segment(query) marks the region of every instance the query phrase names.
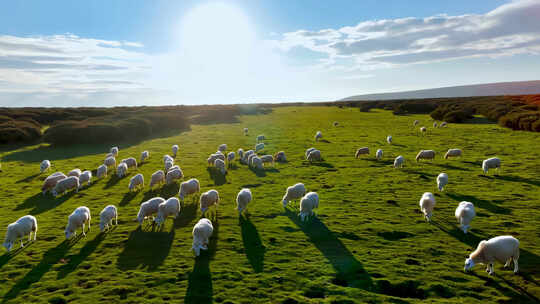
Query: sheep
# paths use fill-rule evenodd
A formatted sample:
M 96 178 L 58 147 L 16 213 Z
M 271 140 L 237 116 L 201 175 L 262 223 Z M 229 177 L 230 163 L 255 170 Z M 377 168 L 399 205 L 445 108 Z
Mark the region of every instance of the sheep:
M 402 168 L 403 166 L 404 161 L 404 157 L 400 155 L 399 156 L 395 158 L 393 166 L 395 167 L 393 168 Z
M 360 155 L 369 155 L 370 152 L 368 147 L 362 147 L 357 150 L 355 154 L 355 158 L 359 158 Z
M 34 234 L 33 240 L 36 241 L 37 231 L 37 221 L 35 217 L 31 215 L 27 215 L 20 218 L 15 222 L 8 225 L 5 238 L 3 245 L 7 250 L 9 252 L 12 248 L 14 243 L 19 239 L 21 243 L 21 248 L 24 247 L 23 239 L 26 235 L 30 235 L 28 241 L 32 241 L 32 231 Z
M 140 162 L 141 163 L 142 163 L 149 158 L 149 153 L 148 151 L 144 151 L 141 153 Z
M 130 182 L 128 187 L 129 191 L 130 192 L 136 188 L 140 187 L 144 187 L 144 179 L 143 175 L 139 173 L 140 174 L 137 174 L 130 179 Z
M 462 155 L 462 150 L 460 149 L 449 149 L 444 156 L 444 159 L 447 159 L 451 157 L 461 157 Z
M 83 227 L 82 228 L 82 235 L 86 237 L 85 228 L 85 224 L 88 224 L 88 231 L 90 231 L 91 225 L 91 218 L 90 209 L 85 206 L 80 206 L 74 210 L 72 214 L 68 218 L 68 223 L 65 229 L 65 235 L 67 240 L 72 236 L 76 236 L 76 229 Z
M 149 217 L 150 216 L 152 216 L 158 212 L 158 206 L 166 200 L 160 197 L 155 197 L 141 204 L 136 218 L 135 221 L 139 222 L 139 225 L 142 225 L 143 221 Z
M 80 176 L 82 172 L 79 168 L 76 168 L 72 170 L 67 174 L 68 177 L 73 176 L 80 177 Z
M 322 134 L 321 131 L 317 131 L 315 135 L 315 141 L 320 141 L 318 140 L 322 138 Z
M 300 211 L 299 215 L 302 222 L 303 221 L 310 216 L 314 215 L 313 209 L 314 209 L 318 208 L 319 202 L 319 197 L 317 193 L 315 192 L 309 192 L 302 197 L 300 201 Z
M 109 157 L 105 159 L 103 164 L 108 167 L 114 167 L 112 168 L 116 167 L 116 161 L 115 157 L 111 156 L 112 157 Z
M 216 205 L 216 212 L 217 210 L 217 206 L 219 202 L 219 194 L 217 190 L 213 189 L 201 194 L 200 199 L 200 207 L 201 211 L 203 214 L 207 211 L 210 206 L 215 205 Z
M 257 145 L 256 143 L 255 150 L 256 153 L 264 149 L 265 145 L 264 143 L 258 143 Z
M 165 183 L 165 174 L 163 170 L 158 170 L 151 175 L 150 188 L 151 188 L 156 184 Z
M 413 125 L 413 126 L 417 126 L 419 124 L 419 120 L 414 120 Z
M 334 127 L 336 127 L 340 124 L 336 121 L 334 121 L 333 124 Z
M 447 125 L 447 123 L 446 122 L 442 122 L 440 125 L 441 129 L 442 127 L 446 127 Z
M 445 173 L 440 173 L 437 177 L 436 182 L 437 180 L 437 186 L 439 190 L 439 191 L 443 191 L 445 186 L 448 184 L 448 175 Z
M 435 151 L 431 150 L 421 150 L 417 155 L 415 159 L 416 159 L 417 162 L 422 159 L 428 159 L 433 160 L 435 157 Z
M 287 161 L 286 156 L 284 151 L 280 151 L 275 154 L 274 155 L 274 162 L 285 162 Z
M 306 189 L 303 183 L 298 183 L 296 184 L 288 187 L 284 196 L 282 200 L 283 206 L 286 207 L 289 201 L 294 200 L 301 199 L 306 193 Z
M 271 163 L 273 167 L 274 163 L 274 157 L 271 155 L 262 155 L 264 156 L 260 156 L 260 158 L 263 164 L 267 163 Z
M 421 127 L 420 130 L 422 134 L 425 134 L 427 132 L 427 128 L 425 127 Z
M 105 157 L 105 159 L 110 158 L 108 157 L 113 157 L 115 156 L 111 153 L 107 153 Z
M 121 162 L 126 164 L 128 168 L 133 168 L 131 167 L 137 168 L 137 163 L 135 158 L 131 157 L 129 158 L 125 159 L 124 158 Z
M 227 151 L 227 146 L 226 144 L 222 144 L 218 146 L 218 150 L 219 152 L 223 152 Z
M 183 178 L 183 174 L 182 170 L 178 167 L 175 168 L 170 170 L 169 170 L 166 175 L 166 184 L 168 185 L 172 183 L 174 181 Z
M 312 148 L 308 148 L 305 152 L 305 157 L 307 161 L 309 154 L 311 151 L 316 150 L 314 147 L 310 147 Z
M 377 160 L 381 160 L 383 156 L 383 151 L 382 149 L 378 149 L 376 152 L 376 158 Z
M 239 161 L 243 158 L 244 152 L 245 151 L 241 148 L 240 147 L 237 151 Z
M 242 188 L 237 195 L 236 201 L 237 203 L 237 209 L 240 216 L 245 209 L 246 211 L 247 205 L 251 202 L 252 198 L 252 194 L 249 188 Z
M 74 189 L 77 193 L 80 186 L 79 179 L 79 178 L 75 176 L 69 176 L 63 179 L 59 180 L 58 180 L 55 186 L 52 191 L 53 196 L 55 197 L 59 195 L 61 193 L 65 193 L 67 190 Z
M 248 162 L 248 160 L 249 156 L 250 156 L 256 152 L 253 150 L 249 150 L 245 152 L 244 153 L 242 158 L 242 162 L 245 164 L 249 163 Z
M 200 256 L 200 249 L 207 250 L 208 248 L 209 239 L 213 232 L 213 228 L 212 224 L 210 220 L 205 218 L 201 218 L 195 225 L 192 232 L 193 240 L 192 246 L 192 250 L 194 250 L 196 256 Z
M 164 166 L 165 172 L 168 172 L 174 165 L 175 164 L 171 161 L 167 161 Z
M 119 178 L 121 178 L 127 174 L 128 168 L 127 164 L 123 162 L 121 162 L 118 166 L 116 172 L 116 173 Z
M 247 136 L 248 134 L 248 128 L 247 127 L 243 129 L 244 135 Z
M 92 172 L 88 170 L 83 171 L 79 177 L 79 186 L 82 187 L 84 182 L 88 183 L 87 184 L 87 186 L 91 184 L 92 174 Z
M 214 166 L 222 173 L 220 174 L 226 175 L 227 171 L 226 169 L 225 162 L 220 159 L 216 159 L 214 162 Z
M 48 170 L 51 166 L 51 164 L 49 160 L 43 160 L 40 165 L 40 173 L 42 173 Z
M 156 222 L 158 226 L 161 226 L 169 216 L 172 216 L 175 220 L 178 215 L 180 211 L 180 204 L 179 200 L 175 197 L 171 197 L 164 202 L 158 205 L 158 209 L 157 216 L 154 221 Z
M 236 155 L 234 151 L 233 153 L 232 151 L 228 153 L 227 156 L 227 160 L 229 163 L 230 166 L 231 164 L 231 163 L 235 158 Z
M 265 136 L 263 135 L 258 135 L 257 138 L 257 142 L 260 142 L 265 140 Z
M 263 168 L 263 163 L 262 159 L 257 156 L 256 156 L 252 158 L 252 167 L 257 168 L 255 169 L 262 170 Z
M 102 232 L 106 229 L 108 230 L 112 228 L 113 222 L 113 218 L 115 221 L 115 225 L 118 225 L 118 217 L 117 208 L 113 205 L 107 205 L 100 213 L 100 225 L 99 223 L 100 231 Z
M 490 168 L 491 169 L 496 169 L 498 174 L 501 164 L 501 160 L 499 158 L 495 157 L 484 160 L 482 163 L 482 169 L 484 174 L 487 174 Z
M 514 265 L 514 273 L 517 273 L 519 269 L 518 264 L 519 254 L 520 256 L 519 247 L 519 240 L 511 236 L 498 236 L 487 240 L 489 241 L 484 240 L 479 243 L 476 250 L 469 255 L 469 257 L 465 261 L 464 271 L 467 271 L 471 269 L 477 264 L 487 264 L 486 272 L 490 275 L 494 275 L 493 263 L 498 260 L 501 263 L 505 263 L 504 266 L 508 267 L 513 259 Z
M 214 153 L 217 155 L 225 156 L 225 154 L 221 151 L 219 149 Z
M 178 150 L 179 150 L 179 146 L 175 144 L 176 145 L 173 145 L 171 149 L 172 149 L 172 154 L 173 156 L 171 157 L 176 158 Z
M 419 202 L 420 208 L 425 218 L 428 222 L 432 220 L 431 219 L 434 207 L 436 203 L 435 198 L 433 194 L 429 192 L 425 192 L 427 193 L 424 193 Z
M 171 156 L 167 155 L 164 155 L 163 160 L 164 164 L 168 161 L 174 162 L 174 160 Z
M 209 166 L 214 165 L 214 163 L 216 159 L 221 159 L 219 160 L 225 161 L 225 156 L 223 154 L 219 153 L 213 153 L 215 154 L 211 154 L 209 158 L 207 160 Z
M 110 150 L 110 153 L 115 157 L 117 157 L 119 152 L 119 148 L 115 146 L 116 147 L 112 147 Z
M 194 194 L 200 192 L 200 184 L 198 180 L 194 178 L 193 178 L 189 180 L 181 183 L 179 193 L 179 197 L 181 201 L 184 201 L 184 199 L 187 195 Z
M 471 202 L 463 201 L 459 203 L 459 204 L 455 211 L 455 216 L 457 220 L 460 224 L 460 229 L 466 234 L 468 229 L 470 228 L 470 223 L 475 216 L 476 215 L 474 206 Z
M 97 168 L 97 178 L 99 178 L 106 177 L 107 175 L 107 166 L 103 164 L 101 165 Z
M 60 180 L 67 178 L 67 176 L 61 172 L 57 172 L 48 176 L 44 181 L 41 190 L 42 190 L 42 194 L 45 195 L 47 191 L 49 191 L 55 187 L 57 182 Z
M 392 144 L 392 136 L 390 135 L 388 135 L 386 141 L 387 139 L 387 142 L 388 144 Z
M 437 122 L 434 122 L 433 125 L 434 128 L 437 128 L 438 126 Z
M 311 163 L 314 161 L 320 161 L 322 160 L 321 151 L 319 150 L 314 150 L 309 153 L 307 160 Z
M 254 159 L 252 158 L 258 157 L 257 154 L 253 153 L 252 154 L 251 153 L 247 159 L 247 163 L 249 167 L 252 167 L 253 165 L 252 160 Z

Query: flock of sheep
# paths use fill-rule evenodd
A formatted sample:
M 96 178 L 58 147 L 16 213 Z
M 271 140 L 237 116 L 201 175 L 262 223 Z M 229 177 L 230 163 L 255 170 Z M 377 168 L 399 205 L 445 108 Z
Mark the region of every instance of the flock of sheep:
M 474 252 L 465 261 L 465 270 L 469 270 L 476 264 L 486 264 L 488 273 L 493 275 L 493 263 L 497 261 L 505 263 L 505 267 L 514 261 L 514 272 L 518 272 L 519 241 L 511 236 L 499 236 L 486 241 L 481 241 Z M 258 135 L 254 149 L 246 151 L 242 149 L 227 153 L 227 144 L 219 145 L 217 151 L 209 156 L 207 160 L 209 166 L 213 166 L 223 175 L 227 174 L 227 168 L 236 158 L 241 163 L 255 169 L 262 169 L 265 163 L 286 162 L 285 151 L 280 151 L 272 155 L 257 155 L 264 147 L 265 135 Z M 186 197 L 200 192 L 200 182 L 193 178 L 187 181 L 181 182 L 178 197 L 165 198 L 155 197 L 141 204 L 136 220 L 141 226 L 145 219 L 152 217 L 155 224 L 162 225 L 168 217 L 176 218 L 181 211 L 182 203 Z M 201 194 L 199 200 L 200 207 L 203 217 L 195 225 L 192 232 L 193 238 L 192 249 L 198 257 L 201 249 L 206 250 L 213 231 L 212 221 L 204 217 L 211 205 L 217 209 L 220 198 L 217 190 L 211 189 Z M 43 181 L 42 192 L 44 196 L 49 190 L 55 198 L 69 190 L 77 191 L 85 184 L 91 184 L 92 172 L 74 169 L 66 175 L 61 172 L 52 173 Z M 285 209 L 290 201 L 299 200 L 299 216 L 302 221 L 308 220 L 314 213 L 319 204 L 319 195 L 315 192 L 307 192 L 304 183 L 298 183 L 287 188 L 281 201 Z M 23 248 L 23 238 L 28 234 L 30 242 L 32 235 L 36 241 L 37 221 L 33 215 L 27 215 L 8 225 L 4 245 L 8 252 L 19 238 Z M 150 188 L 156 185 L 173 183 L 182 179 L 184 175 L 180 167 L 173 162 L 179 150 L 178 145 L 172 145 L 172 156 L 167 155 L 163 157 L 164 170 L 158 170 L 151 175 Z M 106 156 L 103 164 L 98 167 L 96 173 L 98 178 L 107 176 L 108 168 L 116 168 L 116 175 L 120 178 L 126 175 L 131 168 L 137 168 L 137 160 L 132 157 L 124 159 L 117 166 L 116 161 L 119 151 L 118 147 L 113 147 Z M 84 236 L 86 224 L 90 230 L 91 215 L 89 208 L 82 206 L 75 209 L 68 219 L 64 234 L 68 239 L 76 234 L 76 229 L 81 229 Z M 467 233 L 472 220 L 476 215 L 473 203 L 464 201 L 456 207 L 455 215 L 463 232 Z M 114 205 L 108 205 L 100 213 L 100 228 L 102 232 L 117 224 L 118 210 Z M 426 191 L 419 200 L 420 208 L 426 220 L 431 220 L 436 202 L 434 194 Z M 252 200 L 251 189 L 243 188 L 236 196 L 237 210 L 240 216 Z M 501 160 L 495 157 L 483 160 L 482 169 L 486 175 L 490 169 L 500 169 Z M 129 180 L 128 191 L 132 191 L 145 186 L 143 174 L 137 174 Z M 310 148 L 305 151 L 305 159 L 310 162 L 322 161 L 322 152 L 314 148 Z M 435 150 L 421 150 L 416 156 L 416 162 L 424 159 L 431 160 L 435 159 Z M 443 191 L 449 180 L 447 173 L 440 173 L 436 180 L 439 191 Z M 462 149 L 448 149 L 443 159 L 462 156 Z M 370 147 L 360 147 L 355 154 L 355 158 L 370 154 Z M 394 168 L 402 168 L 405 160 L 404 156 L 400 155 L 394 159 Z M 45 172 L 51 168 L 50 160 L 44 160 L 40 165 L 40 171 Z M 149 151 L 142 151 L 139 162 L 145 162 L 150 156 Z M 377 160 L 383 159 L 383 149 L 378 149 L 375 155 Z M 322 132 L 317 131 L 315 137 L 316 142 L 323 138 Z M 435 121 L 434 128 L 448 126 L 445 122 L 438 125 Z M 392 144 L 393 136 L 387 136 L 387 143 Z M 425 134 L 427 127 L 420 127 L 420 132 Z M 420 123 L 416 119 L 412 124 L 416 126 Z M 248 136 L 248 129 L 244 128 L 244 134 Z M 334 122 L 333 126 L 338 126 L 338 122 Z

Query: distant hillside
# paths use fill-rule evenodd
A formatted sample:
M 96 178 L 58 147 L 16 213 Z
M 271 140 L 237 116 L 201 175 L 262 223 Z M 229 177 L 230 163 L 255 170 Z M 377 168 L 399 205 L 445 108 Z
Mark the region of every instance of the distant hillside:
M 533 81 L 511 82 L 492 83 L 472 85 L 437 88 L 421 90 L 374 94 L 356 95 L 342 99 L 341 101 L 365 101 L 382 100 L 405 99 L 443 98 L 454 97 L 494 96 L 507 95 L 521 95 L 540 94 L 540 80 Z

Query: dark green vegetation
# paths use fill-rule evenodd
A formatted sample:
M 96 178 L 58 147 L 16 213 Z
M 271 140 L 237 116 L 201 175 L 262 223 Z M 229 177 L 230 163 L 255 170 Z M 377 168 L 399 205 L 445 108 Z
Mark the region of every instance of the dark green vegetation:
M 193 125 L 189 131 L 133 144 L 119 142 L 120 158 L 139 157 L 141 151 L 150 150 L 150 160 L 121 180 L 111 175 L 78 192 L 56 198 L 41 196 L 40 188 L 45 175 L 38 175 L 40 161 L 49 158 L 59 171 L 67 172 L 73 168 L 96 169 L 112 145 L 29 146 L 2 151 L 0 234 L 7 225 L 25 214 L 34 214 L 38 220 L 37 241 L 20 250 L 0 255 L 0 297 L 4 302 L 19 303 L 175 302 L 200 303 L 413 303 L 422 301 L 450 303 L 536 303 L 540 297 L 540 210 L 539 203 L 540 191 L 538 133 L 513 131 L 494 124 L 450 124 L 448 128 L 432 129 L 429 115 L 394 115 L 388 111 L 373 110 L 366 114 L 350 107 L 276 107 L 271 114 L 239 116 L 236 123 Z M 187 178 L 198 177 L 203 192 L 215 187 L 220 192 L 221 202 L 209 251 L 195 259 L 191 251 L 191 229 L 201 215 L 194 197 L 188 197 L 176 221 L 168 219 L 162 231 L 153 231 L 149 224 L 139 229 L 134 221 L 140 203 L 156 195 L 167 197 L 178 194 L 178 185 L 170 185 L 150 193 L 148 186 L 150 174 L 163 167 L 162 158 L 174 143 L 180 145 L 177 161 Z M 285 150 L 289 162 L 258 172 L 237 164 L 224 179 L 206 166 L 206 157 L 224 142 L 232 149 L 253 147 L 258 133 L 267 136 L 265 153 Z M 478 264 L 471 273 L 463 273 L 464 260 L 479 241 L 503 234 L 515 235 L 521 242 L 520 272 L 517 276 L 497 263 L 493 278 Z M 302 181 L 310 191 L 318 191 L 321 200 L 317 215 L 310 223 L 300 223 L 296 209 L 284 210 L 281 201 L 285 187 Z M 84 238 L 65 241 L 63 232 L 69 214 L 81 204 L 90 207 L 93 218 L 92 231 Z M 474 202 L 478 214 L 466 236 L 458 228 L 453 212 L 461 200 Z M 98 232 L 99 213 L 108 203 L 119 207 L 119 226 L 106 235 Z M 426 223 L 419 211 L 418 200 L 426 190 L 436 193 L 437 202 L 432 223 Z M 246 218 L 238 218 L 234 200 L 241 187 L 251 187 L 254 198 Z M 481 174 L 481 160 L 493 156 L 501 157 L 503 165 L 499 176 Z M 136 171 L 144 174 L 147 186 L 139 193 L 127 193 L 129 179 Z M 311 165 L 303 160 L 304 150 L 312 146 L 321 150 L 325 161 Z M 420 149 L 434 149 L 439 153 L 433 162 L 414 163 L 414 157 Z M 447 172 L 451 181 L 443 193 L 437 193 L 435 177 L 441 172 Z M 442 157 L 447 148 L 462 148 L 463 158 L 444 161 Z M 417 118 L 428 128 L 427 136 L 420 136 L 411 123 Z M 355 149 L 369 145 L 372 155 L 354 160 Z M 397 154 L 405 157 L 405 168 L 398 170 L 391 167 Z M 384 161 L 373 160 L 376 148 L 384 149 Z M 313 138 L 317 129 L 322 131 L 324 140 L 315 143 Z M 394 145 L 386 144 L 386 135 L 393 135 Z M 243 127 L 248 127 L 250 136 L 243 136 Z M 339 121 L 339 127 L 332 127 L 332 121 Z

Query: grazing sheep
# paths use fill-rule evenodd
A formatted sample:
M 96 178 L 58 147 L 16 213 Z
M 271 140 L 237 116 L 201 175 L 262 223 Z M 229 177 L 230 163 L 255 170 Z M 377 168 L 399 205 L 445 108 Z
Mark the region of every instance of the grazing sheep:
M 285 162 L 287 161 L 286 156 L 284 151 L 281 151 L 277 152 L 274 156 L 274 162 Z
M 498 236 L 486 241 L 484 240 L 479 243 L 477 249 L 469 255 L 465 262 L 464 271 L 467 271 L 471 269 L 477 264 L 487 264 L 486 272 L 490 275 L 494 275 L 493 263 L 498 260 L 501 263 L 505 263 L 504 267 L 508 267 L 513 259 L 514 265 L 514 273 L 518 273 L 518 261 L 520 253 L 519 250 L 519 240 L 511 236 Z
M 413 126 L 417 126 L 419 124 L 419 120 L 416 120 L 413 122 Z
M 237 151 L 239 161 L 243 158 L 244 154 L 244 150 L 241 148 L 240 147 Z
M 209 239 L 213 232 L 213 228 L 212 224 L 210 220 L 205 218 L 201 218 L 194 227 L 192 233 L 193 237 L 192 250 L 194 250 L 196 256 L 200 256 L 200 249 L 207 250 L 208 248 Z
M 239 215 L 245 210 L 246 210 L 247 206 L 251 201 L 252 199 L 252 194 L 249 188 L 244 188 L 239 191 L 239 192 L 236 199 L 237 204 L 237 208 Z
M 434 128 L 437 128 L 438 127 L 437 122 L 434 122 L 433 125 Z
M 232 152 L 232 151 L 228 153 L 227 156 L 227 161 L 229 162 L 229 166 L 230 166 L 232 161 L 234 160 L 236 155 L 235 156 L 235 152 Z
M 165 174 L 163 170 L 158 170 L 151 175 L 150 188 L 151 188 L 156 184 L 166 183 L 165 182 Z
M 168 185 L 172 183 L 174 181 L 183 178 L 183 174 L 182 170 L 178 167 L 174 168 L 173 168 L 166 173 L 166 184 Z
M 313 150 L 317 150 L 313 147 L 309 148 L 305 151 L 305 155 L 306 161 L 308 157 L 310 152 L 315 151 Z
M 435 151 L 431 150 L 422 150 L 417 154 L 416 159 L 417 162 L 422 159 L 428 159 L 433 160 L 435 157 Z
M 143 187 L 144 187 L 144 179 L 143 175 L 139 173 L 131 178 L 130 181 L 128 188 L 130 192 L 136 188 Z
M 164 155 L 163 160 L 164 164 L 169 161 L 172 162 L 174 162 L 174 160 L 171 156 L 167 155 Z
M 175 220 L 178 215 L 180 211 L 180 204 L 179 200 L 175 197 L 171 197 L 164 202 L 158 205 L 158 209 L 157 216 L 154 221 L 156 222 L 158 226 L 159 226 L 164 223 L 167 218 L 167 217 L 172 216 Z
M 255 151 L 253 150 L 249 150 L 245 152 L 244 153 L 244 154 L 242 158 L 242 163 L 247 164 L 248 164 L 249 157 L 255 153 Z
M 114 167 L 112 168 L 116 167 L 116 161 L 115 157 L 111 156 L 112 157 L 109 157 L 105 159 L 103 164 L 108 167 Z
M 224 157 L 225 155 L 222 151 L 218 150 L 214 153 L 217 155 L 220 155 Z M 224 158 L 223 160 L 225 160 Z
M 131 167 L 137 168 L 137 163 L 135 158 L 131 157 L 129 158 L 125 159 L 124 158 L 121 162 L 126 164 L 128 168 L 133 168 Z
M 119 178 L 121 178 L 127 174 L 128 168 L 127 164 L 123 162 L 121 162 L 118 166 L 116 172 L 116 173 Z
M 376 158 L 377 160 L 381 160 L 383 156 L 383 151 L 382 149 L 378 149 L 376 152 Z
M 167 161 L 166 163 L 165 161 L 165 167 L 164 165 L 165 172 L 168 172 L 174 165 L 175 164 L 171 161 Z
M 105 157 L 105 159 L 110 158 L 108 157 L 113 157 L 115 156 L 111 153 L 107 153 Z
M 388 144 L 392 144 L 392 136 L 390 135 L 388 135 L 386 141 L 387 139 L 387 142 Z
M 100 230 L 102 233 L 105 229 L 110 230 L 108 229 L 112 228 L 113 222 L 113 218 L 115 221 L 115 225 L 118 225 L 118 217 L 117 208 L 113 205 L 107 205 L 100 213 L 100 225 L 99 223 Z
M 300 211 L 299 215 L 302 222 L 303 221 L 308 218 L 314 214 L 313 210 L 317 208 L 318 208 L 319 202 L 319 197 L 317 193 L 315 192 L 309 192 L 302 197 L 300 201 Z
M 251 162 L 252 167 L 256 168 L 258 170 L 262 170 L 263 168 L 263 163 L 261 158 L 257 156 L 256 156 L 251 159 L 252 164 Z
M 194 178 L 193 178 L 189 180 L 181 183 L 179 193 L 179 197 L 182 202 L 186 196 L 192 194 L 198 193 L 200 190 L 200 184 L 198 180 Z
M 369 155 L 370 152 L 368 147 L 362 147 L 357 150 L 355 154 L 355 158 L 357 158 L 361 155 Z
M 322 134 L 321 131 L 317 131 L 315 137 L 315 141 L 320 141 L 318 140 L 322 138 Z
M 442 122 L 440 125 L 441 129 L 442 127 L 446 127 L 447 125 L 447 123 L 446 122 Z
M 264 156 L 260 156 L 260 158 L 263 164 L 268 163 L 272 164 L 273 167 L 274 163 L 274 157 L 271 155 L 262 155 Z
M 86 237 L 85 228 L 85 224 L 88 224 L 88 231 L 90 231 L 91 225 L 91 219 L 90 210 L 87 206 L 82 206 L 75 209 L 72 214 L 68 218 L 68 223 L 65 229 L 65 235 L 68 240 L 72 235 L 76 237 L 76 229 L 83 227 L 82 228 L 82 235 Z
M 179 150 L 179 146 L 175 144 L 175 145 L 172 146 L 172 154 L 173 156 L 171 157 L 176 158 L 178 150 Z
M 501 160 L 499 158 L 495 157 L 484 160 L 482 163 L 482 169 L 484 174 L 487 174 L 490 168 L 491 169 L 496 169 L 498 174 L 501 164 Z
M 155 197 L 145 202 L 141 203 L 139 211 L 137 217 L 135 221 L 139 222 L 139 225 L 142 225 L 143 221 L 149 217 L 150 216 L 152 216 L 158 212 L 158 206 L 166 200 L 160 197 Z
M 207 160 L 209 166 L 215 165 L 214 164 L 214 163 L 216 159 L 221 159 L 219 160 L 225 161 L 225 156 L 223 154 L 219 153 L 213 153 L 215 154 L 211 154 L 209 158 Z
M 307 160 L 311 163 L 314 161 L 320 161 L 322 160 L 321 151 L 319 150 L 314 150 L 309 153 Z
M 220 146 L 219 144 L 218 151 L 223 153 L 223 152 L 227 151 L 227 145 L 225 144 L 221 144 Z
M 82 187 L 84 182 L 88 183 L 87 184 L 87 186 L 91 184 L 92 174 L 92 172 L 88 170 L 85 171 L 80 174 L 79 179 L 79 187 Z
M 115 157 L 117 157 L 119 152 L 119 148 L 117 147 L 113 147 L 110 149 L 110 153 Z
M 333 124 L 334 127 L 336 127 L 340 124 L 336 121 L 334 121 Z
M 257 138 L 257 142 L 259 142 L 265 140 L 265 136 L 263 135 L 258 135 Z
M 142 163 L 149 158 L 149 153 L 148 151 L 144 151 L 141 153 L 140 162 L 141 163 Z
M 32 241 L 32 232 L 34 232 L 34 236 L 33 240 L 36 241 L 37 231 L 37 221 L 35 217 L 31 215 L 27 215 L 20 218 L 15 222 L 8 225 L 5 238 L 3 245 L 7 250 L 9 252 L 18 238 L 21 243 L 21 248 L 24 247 L 23 242 L 23 238 L 27 235 L 29 235 L 28 241 Z
M 286 207 L 289 201 L 294 200 L 301 199 L 306 193 L 306 189 L 303 183 L 298 183 L 296 184 L 288 187 L 284 196 L 282 200 L 283 206 Z
M 97 178 L 99 178 L 106 177 L 107 175 L 107 166 L 102 164 L 103 165 L 100 165 L 97 169 Z
M 445 173 L 440 173 L 437 177 L 436 182 L 437 180 L 437 184 L 439 191 L 443 191 L 445 186 L 448 184 L 448 175 Z
M 444 156 L 445 159 L 447 159 L 451 157 L 461 157 L 462 155 L 462 150 L 460 149 L 449 149 Z
M 45 195 L 47 191 L 49 191 L 55 187 L 57 182 L 60 180 L 67 178 L 67 176 L 61 172 L 57 172 L 48 176 L 44 181 L 41 190 L 42 190 L 42 194 Z
M 258 143 L 257 145 L 256 143 L 255 150 L 256 153 L 259 152 L 259 151 L 264 149 L 265 145 L 264 143 Z
M 225 163 L 224 161 L 220 159 L 216 159 L 214 162 L 214 166 L 222 173 L 220 174 L 226 175 L 227 172 Z
M 470 228 L 470 223 L 475 216 L 476 215 L 474 206 L 471 202 L 461 201 L 455 211 L 455 216 L 457 220 L 460 224 L 460 229 L 466 234 L 468 229 Z
M 63 179 L 59 180 L 58 180 L 53 190 L 52 191 L 53 196 L 55 197 L 62 193 L 65 193 L 67 190 L 74 189 L 77 193 L 80 186 L 79 182 L 79 178 L 75 176 L 69 176 Z
M 49 160 L 43 160 L 40 165 L 40 172 L 42 173 L 48 170 L 51 166 L 51 164 Z
M 80 177 L 80 176 L 82 172 L 79 168 L 76 168 L 72 170 L 67 174 L 68 177 L 73 176 Z
M 429 192 L 425 192 L 427 193 L 424 193 L 419 202 L 420 208 L 426 220 L 429 222 L 431 219 L 434 207 L 436 203 L 435 198 L 433 194 Z
M 425 127 L 421 127 L 420 130 L 422 134 L 425 134 L 427 132 L 427 128 Z
M 399 156 L 395 158 L 394 163 L 394 168 L 403 168 L 404 158 L 403 156 L 399 155 Z
M 253 164 L 252 163 L 253 158 L 257 157 L 257 154 L 253 153 L 251 154 L 250 154 L 247 160 L 247 163 L 249 167 L 252 167 Z
M 201 211 L 203 214 L 207 211 L 210 206 L 215 205 L 216 205 L 216 212 L 217 210 L 217 206 L 219 202 L 219 194 L 217 190 L 212 189 L 200 195 L 200 207 Z
M 245 136 L 249 135 L 248 134 L 248 128 L 244 128 L 243 131 Z

